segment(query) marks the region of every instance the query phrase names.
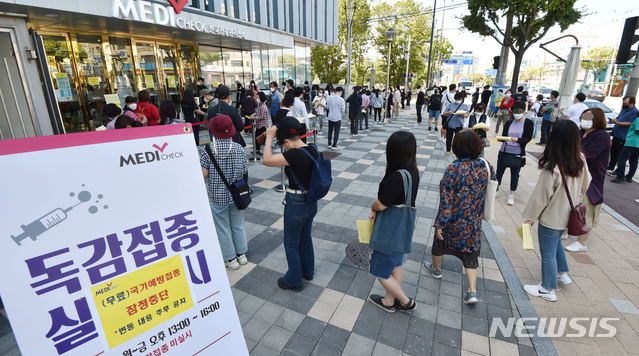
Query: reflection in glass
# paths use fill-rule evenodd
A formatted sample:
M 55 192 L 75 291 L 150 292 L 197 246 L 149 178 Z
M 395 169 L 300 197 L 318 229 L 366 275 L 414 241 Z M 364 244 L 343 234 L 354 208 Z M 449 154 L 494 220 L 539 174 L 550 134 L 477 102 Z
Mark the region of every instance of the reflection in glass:
M 48 64 L 57 100 L 65 127 L 66 132 L 76 132 L 87 131 L 89 128 L 83 117 L 74 77 L 67 40 L 65 36 L 45 36 L 42 37 Z M 87 57 L 85 50 L 84 54 L 80 53 L 80 56 Z
M 217 84 L 224 84 L 224 77 L 223 79 L 224 71 L 221 56 L 222 56 L 220 48 L 215 47 L 199 46 L 199 56 L 200 68 L 206 85 L 209 89 L 213 89 L 219 85 Z
M 178 69 L 176 51 L 174 46 L 163 46 L 165 45 L 159 47 L 163 65 L 163 82 L 165 90 L 165 96 L 166 100 L 170 100 L 178 107 L 180 107 L 181 94 L 179 89 L 180 83 L 177 68 Z
M 289 79 L 293 79 L 295 81 L 296 74 L 295 71 L 296 64 L 295 57 L 295 53 L 294 49 L 286 48 L 283 50 L 282 59 L 278 62 L 282 62 L 282 75 L 280 83 Z
M 264 63 L 268 63 L 268 70 L 265 70 L 265 76 L 268 76 L 270 78 L 269 82 L 276 81 L 279 87 L 284 80 L 282 58 L 282 49 L 269 49 L 263 52 L 268 57 L 268 61 L 263 59 Z
M 141 43 L 139 42 L 135 44 L 137 53 L 135 68 L 138 80 L 138 86 L 140 90 L 145 89 L 150 92 L 151 102 L 159 108 L 160 95 L 156 64 L 154 49 L 154 45 L 151 43 Z
M 134 75 L 132 65 L 132 59 L 131 50 L 127 39 L 110 37 L 109 41 L 111 57 L 111 63 L 115 77 L 115 92 L 117 93 L 120 100 L 121 107 L 124 107 L 124 103 L 127 96 L 132 96 L 137 98 L 137 87 L 134 79 Z
M 101 47 L 101 40 L 99 36 L 77 35 L 76 62 L 80 74 L 82 78 L 82 97 L 89 116 L 89 130 L 93 131 L 97 127 L 108 124 L 108 119 L 101 110 L 106 104 L 104 94 L 109 94 L 105 65 L 103 62 Z
M 184 76 L 184 90 L 190 89 L 196 92 L 197 79 L 193 64 L 193 47 L 189 45 L 180 45 L 180 52 L 182 64 L 182 68 Z
M 302 85 L 306 79 L 305 70 L 306 59 L 305 44 L 296 42 L 294 47 L 295 53 L 295 81 L 296 85 Z

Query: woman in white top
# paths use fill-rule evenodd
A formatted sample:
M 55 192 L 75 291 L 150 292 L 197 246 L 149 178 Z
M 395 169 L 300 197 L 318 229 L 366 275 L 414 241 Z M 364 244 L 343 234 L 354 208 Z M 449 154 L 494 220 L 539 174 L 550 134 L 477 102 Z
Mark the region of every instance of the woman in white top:
M 539 161 L 539 166 L 541 170 L 538 181 L 522 214 L 526 224 L 533 226 L 535 220 L 539 220 L 538 235 L 542 267 L 542 281 L 540 285 L 525 285 L 524 289 L 529 295 L 541 297 L 549 301 L 557 301 L 555 291 L 558 287 L 558 281 L 565 285 L 573 283 L 567 274 L 568 266 L 561 237 L 568 226 L 571 208 L 564 184 L 568 187 L 573 204 L 578 204 L 582 201 L 591 181 L 591 177 L 586 164 L 585 158 L 581 152 L 581 141 L 578 126 L 571 120 L 558 120 L 554 125 L 542 155 Z M 565 184 L 561 176 L 565 176 Z
M 319 120 L 319 129 L 318 134 L 322 135 L 323 125 L 323 120 L 326 114 L 326 98 L 324 95 L 324 89 L 320 88 L 312 103 L 312 107 L 314 108 L 316 117 L 314 127 Z

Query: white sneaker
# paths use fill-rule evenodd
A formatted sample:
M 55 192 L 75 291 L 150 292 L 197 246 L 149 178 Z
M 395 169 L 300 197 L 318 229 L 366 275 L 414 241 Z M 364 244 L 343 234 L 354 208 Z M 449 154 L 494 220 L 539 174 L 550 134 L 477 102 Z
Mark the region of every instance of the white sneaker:
M 225 266 L 231 270 L 236 270 L 240 268 L 240 265 L 236 257 L 233 260 L 225 262 Z
M 606 171 L 607 175 L 608 175 L 612 177 L 616 177 L 616 170 L 608 170 Z
M 510 195 L 508 196 L 507 205 L 512 206 L 516 205 L 515 204 L 514 197 L 513 195 Z
M 635 202 L 639 204 L 639 199 L 635 199 Z
M 573 283 L 572 279 L 569 277 L 567 273 L 562 273 L 564 274 L 558 274 L 558 282 L 564 284 L 564 285 L 568 285 Z
M 523 288 L 527 293 L 533 296 L 541 297 L 542 298 L 549 301 L 554 302 L 558 299 L 554 290 L 548 290 L 545 288 L 540 285 L 542 284 L 539 285 L 524 285 Z
M 242 255 L 237 256 L 238 263 L 241 265 L 246 265 L 248 262 L 248 260 L 245 254 L 240 254 Z
M 564 233 L 561 237 L 562 240 L 567 240 L 569 237 L 567 233 L 565 235 Z
M 587 250 L 587 246 L 581 244 L 577 241 L 574 241 L 571 245 L 565 246 L 565 250 L 571 252 L 584 252 Z

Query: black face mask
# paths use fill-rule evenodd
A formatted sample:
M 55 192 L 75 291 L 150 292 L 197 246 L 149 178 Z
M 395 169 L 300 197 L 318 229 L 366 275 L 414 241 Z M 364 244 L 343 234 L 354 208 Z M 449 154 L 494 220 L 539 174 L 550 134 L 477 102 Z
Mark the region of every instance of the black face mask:
M 625 110 L 629 109 L 629 105 L 622 105 L 622 109 Z

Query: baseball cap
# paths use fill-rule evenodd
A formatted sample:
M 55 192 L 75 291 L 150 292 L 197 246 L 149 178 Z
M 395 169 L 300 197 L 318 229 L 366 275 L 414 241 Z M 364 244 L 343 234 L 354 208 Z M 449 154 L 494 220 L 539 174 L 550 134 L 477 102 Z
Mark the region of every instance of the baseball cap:
M 216 138 L 225 139 L 231 138 L 235 135 L 236 131 L 231 118 L 227 115 L 223 114 L 220 114 L 210 119 L 208 125 L 211 132 Z
M 277 130 L 287 136 L 300 136 L 301 125 L 298 119 L 291 117 L 286 117 L 281 120 L 277 126 Z
M 203 96 L 207 94 L 210 94 L 210 90 L 206 89 L 202 89 L 200 92 L 200 95 Z

